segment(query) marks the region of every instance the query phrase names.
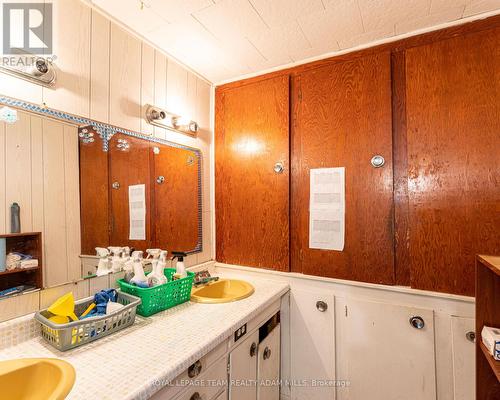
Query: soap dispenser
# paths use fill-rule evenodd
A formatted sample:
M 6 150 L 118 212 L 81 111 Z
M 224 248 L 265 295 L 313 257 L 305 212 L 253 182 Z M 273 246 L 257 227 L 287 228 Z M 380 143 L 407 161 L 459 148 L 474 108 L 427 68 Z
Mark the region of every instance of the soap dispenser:
M 97 276 L 101 276 L 109 274 L 111 271 L 109 267 L 109 262 L 108 258 L 110 253 L 108 249 L 104 248 L 97 247 L 95 248 L 98 258 L 99 256 L 99 261 L 96 273 Z
M 134 274 L 133 278 L 129 282 L 140 287 L 146 288 L 149 287 L 147 282 L 147 278 L 144 272 L 142 261 L 143 255 L 143 251 L 134 251 L 132 254 Z
M 188 275 L 187 274 L 184 263 L 184 259 L 187 255 L 186 253 L 182 252 L 172 252 L 173 255 L 172 260 L 178 259 L 176 266 L 176 272 L 173 277 L 174 280 L 184 278 Z

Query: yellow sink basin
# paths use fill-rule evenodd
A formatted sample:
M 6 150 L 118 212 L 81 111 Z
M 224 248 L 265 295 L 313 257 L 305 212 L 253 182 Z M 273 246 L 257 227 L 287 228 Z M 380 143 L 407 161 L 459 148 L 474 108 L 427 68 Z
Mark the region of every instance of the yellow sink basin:
M 231 302 L 246 298 L 250 296 L 254 293 L 254 287 L 247 282 L 240 280 L 226 279 L 222 279 L 202 287 L 193 289 L 191 296 L 191 301 L 202 303 L 210 303 L 210 304 Z
M 0 397 L 11 400 L 64 400 L 73 386 L 75 379 L 75 371 L 72 365 L 65 361 L 57 359 L 45 358 L 27 358 L 4 361 L 0 361 L 0 384 L 1 392 Z

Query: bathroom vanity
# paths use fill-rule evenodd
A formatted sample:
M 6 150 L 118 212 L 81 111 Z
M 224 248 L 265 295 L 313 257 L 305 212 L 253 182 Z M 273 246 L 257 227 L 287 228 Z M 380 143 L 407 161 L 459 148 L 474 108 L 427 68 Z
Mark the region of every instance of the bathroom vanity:
M 254 286 L 255 292 L 249 297 L 239 301 L 220 304 L 207 304 L 188 302 L 148 318 L 137 317 L 136 322 L 132 327 L 83 347 L 65 352 L 60 352 L 45 344 L 31 315 L 0 324 L 0 333 L 6 337 L 20 331 L 35 332 L 31 337 L 19 337 L 11 346 L 0 342 L 0 360 L 20 358 L 58 358 L 67 361 L 76 369 L 76 382 L 68 400 L 95 398 L 118 400 L 144 399 L 148 398 L 168 400 L 249 400 L 258 398 L 262 400 L 279 400 L 279 388 L 276 384 L 280 376 L 280 335 L 279 312 L 288 302 L 288 284 L 262 279 L 251 278 L 249 282 Z M 264 380 L 268 385 L 259 389 L 253 383 L 257 380 Z

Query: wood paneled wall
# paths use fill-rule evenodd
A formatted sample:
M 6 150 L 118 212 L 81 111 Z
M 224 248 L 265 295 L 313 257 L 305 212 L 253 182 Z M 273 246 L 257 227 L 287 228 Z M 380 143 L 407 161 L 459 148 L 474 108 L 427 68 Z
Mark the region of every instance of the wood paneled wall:
M 10 233 L 10 207 L 13 202 L 18 202 L 21 210 L 21 228 L 23 232 L 41 231 L 43 236 L 44 256 L 44 287 L 68 282 L 80 277 L 80 242 L 78 132 L 76 127 L 19 111 L 19 121 L 13 125 L 0 122 L 0 234 Z
M 291 239 L 292 249 L 290 262 L 293 271 L 331 277 L 411 286 L 415 288 L 474 296 L 474 253 L 500 253 L 500 211 L 500 151 L 500 107 L 500 15 L 486 19 L 323 60 L 216 87 L 216 116 L 225 112 L 221 98 L 237 88 L 247 88 L 277 77 L 289 77 L 291 84 Z M 353 212 L 346 228 L 346 248 L 343 254 L 311 251 L 308 247 L 308 171 L 311 166 L 339 166 L 353 162 L 356 167 L 347 170 L 356 172 L 348 186 L 347 211 L 352 207 Z M 386 153 L 392 145 L 392 153 L 384 156 L 389 163 L 386 176 L 370 176 L 370 166 L 365 172 L 361 166 L 368 154 Z M 362 68 L 363 63 L 388 53 L 379 69 Z M 363 135 L 347 142 L 347 133 L 375 132 L 364 147 Z M 219 128 L 216 124 L 216 160 L 220 155 Z M 354 189 L 356 182 L 366 189 L 366 193 Z M 225 188 L 216 185 L 216 195 Z M 372 87 L 385 78 L 383 86 Z M 350 160 L 342 159 L 342 150 Z M 233 113 L 231 119 L 242 118 Z
M 293 164 L 291 182 L 292 187 L 291 228 L 291 270 L 308 274 L 378 283 L 394 284 L 394 277 L 392 227 L 393 223 L 392 200 L 393 187 L 392 150 L 390 52 L 383 52 L 302 72 L 294 78 L 293 104 L 292 155 Z M 328 251 L 309 248 L 309 185 L 311 168 L 346 167 L 345 188 L 346 209 L 345 220 L 345 246 L 343 251 Z M 385 157 L 385 165 L 381 168 L 372 167 L 370 160 L 376 153 Z
M 216 199 L 217 259 L 222 262 L 288 271 L 289 259 L 289 86 L 288 76 L 280 76 L 251 85 L 225 91 L 218 96 L 216 118 Z M 275 173 L 274 168 L 276 162 L 281 162 L 285 168 L 282 173 Z
M 409 249 L 412 286 L 423 289 L 474 295 L 475 254 L 500 254 L 500 28 L 409 49 L 406 53 L 406 88 L 409 220 Z
M 57 67 L 57 80 L 54 87 L 48 88 L 0 72 L 0 94 L 67 112 L 141 132 L 184 145 L 201 149 L 203 156 L 203 251 L 186 259 L 188 266 L 212 259 L 211 241 L 210 172 L 210 148 L 213 134 L 210 125 L 211 103 L 211 84 L 149 45 L 79 0 L 53 0 L 54 53 L 57 57 L 55 63 Z M 146 104 L 150 102 L 196 120 L 199 124 L 200 130 L 197 138 L 151 126 L 145 122 L 143 111 Z M 65 276 L 61 275 L 58 283 L 64 282 Z M 0 212 L 0 228 L 4 217 Z M 49 270 L 53 267 L 46 262 L 45 267 Z M 103 238 L 106 232 L 97 229 Z M 4 178 L 0 173 L 0 188 Z M 90 178 L 91 172 L 86 171 L 86 177 Z M 78 173 L 74 181 L 78 184 Z M 99 182 L 95 189 L 99 193 Z M 0 199 L 0 208 L 4 200 Z M 42 174 L 41 169 L 35 173 Z

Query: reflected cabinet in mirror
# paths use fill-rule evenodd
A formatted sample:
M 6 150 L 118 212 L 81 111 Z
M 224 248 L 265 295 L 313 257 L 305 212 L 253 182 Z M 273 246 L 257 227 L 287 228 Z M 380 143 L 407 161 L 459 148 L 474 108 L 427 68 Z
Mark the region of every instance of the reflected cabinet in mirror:
M 95 255 L 95 247 L 126 246 L 143 251 L 149 248 L 155 248 L 192 253 L 202 250 L 201 225 L 201 154 L 199 150 L 161 141 L 117 133 L 110 138 L 105 149 L 97 133 L 90 127 L 80 128 L 79 139 L 82 254 Z

